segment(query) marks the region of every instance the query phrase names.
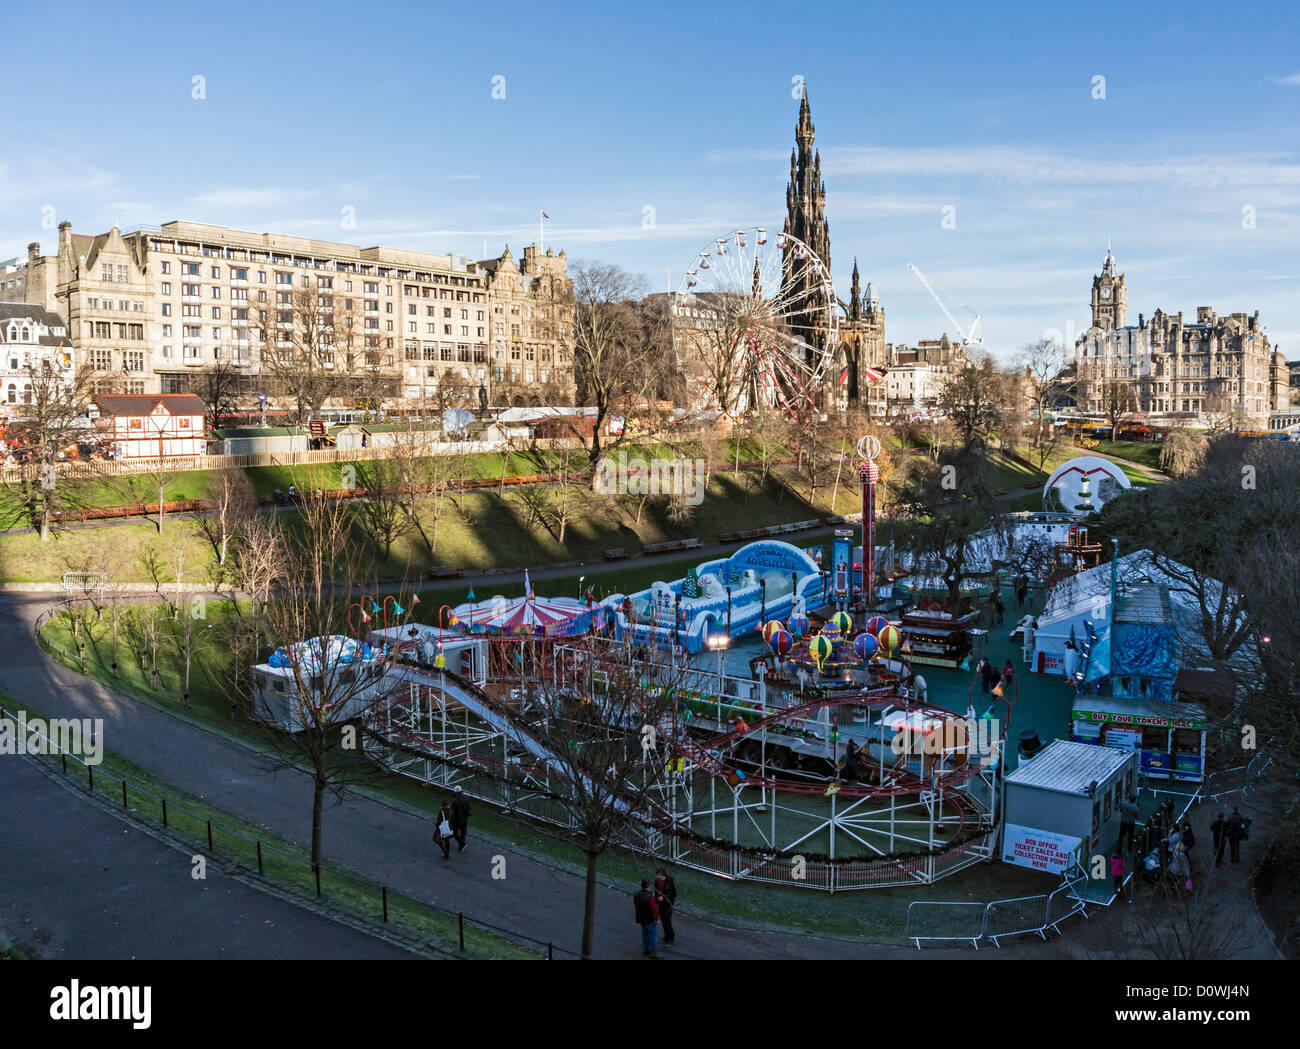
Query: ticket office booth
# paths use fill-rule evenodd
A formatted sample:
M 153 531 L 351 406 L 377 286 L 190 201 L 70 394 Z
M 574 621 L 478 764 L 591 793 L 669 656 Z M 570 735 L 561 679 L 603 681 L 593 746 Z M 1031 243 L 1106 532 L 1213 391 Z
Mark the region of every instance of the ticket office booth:
M 1195 782 L 1204 781 L 1207 727 L 1204 711 L 1191 704 L 1169 701 L 1143 702 L 1107 697 L 1078 697 L 1072 711 L 1071 740 L 1078 742 L 1134 751 L 1138 754 L 1141 773 L 1148 778 Z

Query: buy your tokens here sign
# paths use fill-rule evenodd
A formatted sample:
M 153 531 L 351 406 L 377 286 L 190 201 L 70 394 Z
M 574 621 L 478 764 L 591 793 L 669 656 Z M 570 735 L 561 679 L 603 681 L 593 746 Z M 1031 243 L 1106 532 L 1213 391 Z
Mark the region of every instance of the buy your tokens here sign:
M 1005 828 L 1002 861 L 1053 873 L 1062 873 L 1070 865 L 1072 857 L 1083 839 L 1011 824 L 1007 824 Z

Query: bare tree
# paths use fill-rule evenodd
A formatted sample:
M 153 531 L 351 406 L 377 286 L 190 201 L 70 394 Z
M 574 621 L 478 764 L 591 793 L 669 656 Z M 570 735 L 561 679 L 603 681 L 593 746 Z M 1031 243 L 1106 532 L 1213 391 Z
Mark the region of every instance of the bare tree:
M 1062 398 L 1070 395 L 1074 389 L 1073 356 L 1063 342 L 1045 338 L 1022 346 L 1014 360 L 1023 378 L 1023 391 L 1027 407 L 1028 423 L 1026 430 L 1030 446 L 1038 466 L 1041 470 L 1060 442 L 1058 430 L 1046 417 Z
M 941 384 L 937 399 L 938 406 L 955 427 L 964 444 L 969 445 L 978 438 L 985 439 L 994 433 L 1006 408 L 1006 390 L 991 357 L 985 355 L 981 357 L 967 356 L 954 362 L 950 371 Z
M 431 558 L 436 556 L 439 526 L 449 503 L 457 498 L 457 483 L 465 477 L 472 460 L 459 441 L 435 441 L 435 431 L 420 428 L 414 419 L 409 419 L 398 436 L 391 461 L 399 477 L 399 492 L 402 508 L 412 528 L 419 534 Z
M 356 487 L 361 490 L 361 498 L 352 504 L 355 521 L 365 535 L 381 549 L 384 562 L 388 560 L 395 542 L 412 529 L 412 519 L 408 511 L 408 496 L 403 491 L 403 471 L 399 463 L 385 458 L 356 464 Z
M 192 667 L 195 657 L 211 641 L 205 598 L 193 592 L 194 586 L 196 544 L 192 536 L 182 529 L 174 533 L 167 552 L 169 566 L 174 578 L 174 599 L 169 603 L 173 625 L 168 632 L 168 638 L 175 648 L 182 665 L 182 703 L 189 707 Z
M 1006 512 L 995 490 L 996 476 L 985 451 L 976 444 L 943 452 L 936 463 L 912 457 L 904 462 L 886 487 L 898 511 L 915 519 L 908 539 L 920 571 L 934 574 L 946 588 L 948 612 L 961 614 L 963 584 L 986 573 L 987 567 L 979 562 L 977 533 L 987 528 L 999 531 Z
M 228 360 L 219 360 L 195 373 L 190 380 L 190 389 L 203 401 L 208 432 L 212 433 L 220 427 L 222 419 L 231 415 L 238 409 L 240 394 L 246 382 L 243 372 Z
M 205 508 L 197 520 L 199 530 L 211 544 L 219 567 L 226 566 L 230 543 L 238 527 L 239 520 L 248 513 L 257 513 L 257 500 L 252 485 L 242 470 L 220 469 L 210 472 L 206 491 Z
M 326 289 L 283 286 L 272 292 L 276 300 L 257 304 L 253 327 L 258 336 L 263 374 L 270 378 L 272 392 L 291 401 L 299 425 L 317 414 L 326 401 L 337 393 L 343 369 L 339 367 L 334 341 L 334 310 L 331 296 Z
M 590 495 L 589 480 L 590 470 L 587 456 L 582 450 L 569 447 L 565 444 L 548 452 L 546 456 L 534 458 L 553 476 L 552 480 L 530 485 L 524 485 L 511 490 L 509 497 L 517 503 L 523 511 L 526 521 L 542 528 L 560 545 L 564 544 L 569 524 L 576 518 L 584 517 Z
M 1202 401 L 1201 418 L 1206 425 L 1206 435 L 1211 439 L 1232 431 L 1235 419 L 1235 408 L 1233 398 L 1224 392 L 1216 391 L 1206 395 Z
M 1111 441 L 1117 440 L 1120 427 L 1131 419 L 1137 404 L 1132 384 L 1118 379 L 1108 379 L 1101 383 L 1099 392 L 1100 396 L 1100 409 L 1111 429 Z
M 1195 472 L 1203 462 L 1208 448 L 1208 443 L 1203 436 L 1183 429 L 1174 429 L 1167 434 L 1161 449 L 1161 468 L 1172 477 L 1177 478 L 1185 477 Z
M 57 514 L 62 510 L 77 505 L 82 484 L 57 465 L 68 449 L 87 439 L 91 432 L 87 414 L 93 390 L 93 372 L 88 364 L 74 370 L 56 368 L 49 359 L 30 362 L 25 370 L 25 378 L 32 391 L 31 401 L 23 405 L 21 417 L 10 423 L 5 436 L 6 443 L 20 461 L 17 477 L 4 481 L 20 521 L 38 531 L 42 541 L 47 541 L 58 524 Z
M 288 724 L 277 722 L 277 761 L 286 768 L 306 765 L 313 784 L 311 855 L 315 866 L 321 862 L 323 805 L 328 792 L 341 801 L 348 785 L 367 774 L 359 763 L 339 760 L 356 746 L 359 730 L 352 724 L 389 698 L 394 679 L 388 676 L 397 658 L 397 645 L 384 654 L 349 643 L 364 641 L 361 616 L 368 613 L 356 603 L 369 576 L 369 557 L 352 535 L 350 513 L 338 502 L 310 501 L 302 506 L 292 542 L 282 539 L 284 587 L 266 604 L 265 619 L 271 642 L 280 653 L 286 671 Z M 240 707 L 251 718 L 266 722 L 273 714 L 256 688 Z M 396 617 L 399 625 L 409 621 L 413 601 L 403 597 L 406 606 Z M 283 528 L 278 515 L 272 515 L 275 530 Z
M 550 762 L 552 791 L 574 825 L 576 842 L 586 859 L 582 953 L 590 958 L 594 945 L 595 911 L 600 856 L 624 833 L 636 833 L 637 826 L 658 821 L 669 761 L 661 737 L 674 712 L 673 693 L 682 673 L 660 667 L 651 681 L 645 665 L 633 659 L 631 647 L 588 638 L 575 640 L 568 655 L 569 680 L 564 688 L 545 678 L 531 683 L 547 708 L 546 716 L 532 723 L 531 730 L 552 753 L 570 756 L 570 760 Z
M 572 313 L 575 374 L 580 401 L 596 408 L 589 429 L 585 418 L 573 431 L 583 440 L 590 463 L 594 466 L 609 449 L 625 441 L 631 434 L 626 421 L 629 411 L 655 389 L 668 334 L 661 319 L 649 329 L 636 301 L 645 294 L 645 279 L 633 275 L 612 264 L 579 261 L 574 268 Z M 620 433 L 606 434 L 607 423 L 621 410 L 625 421 Z

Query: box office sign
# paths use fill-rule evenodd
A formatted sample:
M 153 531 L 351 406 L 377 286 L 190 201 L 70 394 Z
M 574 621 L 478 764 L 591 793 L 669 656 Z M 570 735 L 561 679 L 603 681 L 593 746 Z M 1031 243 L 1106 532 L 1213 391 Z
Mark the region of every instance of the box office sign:
M 1129 725 L 1147 727 L 1203 730 L 1206 726 L 1204 720 L 1185 717 L 1164 717 L 1153 715 L 1126 714 L 1097 711 L 1081 711 L 1077 710 L 1072 712 L 1072 719 L 1078 721 L 1107 722 L 1119 725 Z
M 1002 861 L 1029 868 L 1054 873 L 1063 873 L 1072 863 L 1082 839 L 1043 830 L 1006 823 L 1004 831 Z

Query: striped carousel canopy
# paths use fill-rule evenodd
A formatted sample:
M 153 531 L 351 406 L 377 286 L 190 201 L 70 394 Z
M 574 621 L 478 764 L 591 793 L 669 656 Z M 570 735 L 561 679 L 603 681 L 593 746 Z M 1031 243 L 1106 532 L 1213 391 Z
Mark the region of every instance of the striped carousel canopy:
M 469 633 L 491 633 L 531 635 L 567 636 L 586 632 L 595 618 L 597 627 L 602 625 L 607 610 L 601 605 L 590 606 L 571 598 L 543 598 L 531 594 L 510 598 L 496 597 L 482 601 L 462 604 L 453 609 L 456 628 Z

